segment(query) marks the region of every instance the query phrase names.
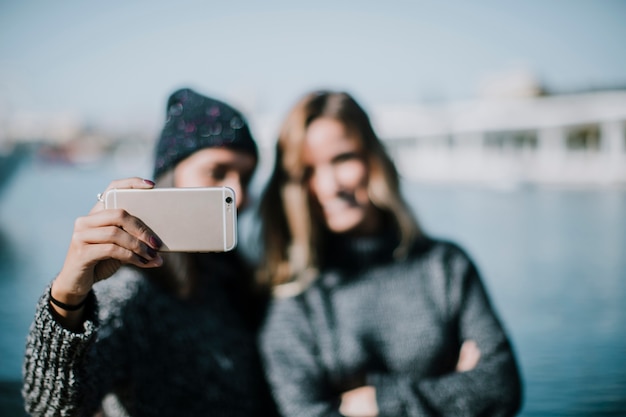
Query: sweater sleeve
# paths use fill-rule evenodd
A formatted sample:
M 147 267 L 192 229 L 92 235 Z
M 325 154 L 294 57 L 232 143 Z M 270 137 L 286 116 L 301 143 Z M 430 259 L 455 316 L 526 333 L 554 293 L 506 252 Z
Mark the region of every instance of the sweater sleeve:
M 275 300 L 270 307 L 266 321 L 261 333 L 261 347 L 264 359 L 265 370 L 281 415 L 288 416 L 315 417 L 339 417 L 339 398 L 329 390 L 329 383 L 321 365 L 315 336 L 307 318 L 306 312 L 298 297 Z
M 452 320 L 458 323 L 460 341 L 472 340 L 476 342 L 481 353 L 480 360 L 475 368 L 466 372 L 453 372 L 439 377 L 425 378 L 417 380 L 395 375 L 375 375 L 370 378 L 377 390 L 377 396 L 382 416 L 387 404 L 400 401 L 404 403 L 406 408 L 415 410 L 411 415 L 464 416 L 490 416 L 495 417 L 516 415 L 521 405 L 521 379 L 511 345 L 503 328 L 492 306 L 476 268 L 469 258 L 463 254 L 447 264 L 448 288 L 445 295 Z
M 84 375 L 83 369 L 86 352 L 95 338 L 97 325 L 95 296 L 91 295 L 85 307 L 86 319 L 84 323 L 82 332 L 73 332 L 60 325 L 55 318 L 49 306 L 49 292 L 47 289 L 37 304 L 35 317 L 26 342 L 25 356 L 23 364 L 23 385 L 22 392 L 25 402 L 26 409 L 32 416 L 66 416 L 75 415 L 82 396 L 80 385 Z

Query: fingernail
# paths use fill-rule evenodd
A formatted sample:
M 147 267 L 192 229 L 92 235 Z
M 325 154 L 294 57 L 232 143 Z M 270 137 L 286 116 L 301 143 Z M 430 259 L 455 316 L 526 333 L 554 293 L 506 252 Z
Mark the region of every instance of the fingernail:
M 149 240 L 150 240 L 150 243 L 154 248 L 159 249 L 162 245 L 163 244 L 161 240 L 155 236 L 151 236 Z
M 157 255 L 157 251 L 151 247 L 147 247 L 147 251 L 148 255 L 152 258 L 155 258 Z
M 149 261 L 142 257 L 138 255 L 137 255 L 141 263 L 142 262 L 143 264 L 147 264 Z
M 154 184 L 156 183 L 151 180 L 147 179 L 143 179 L 143 182 L 152 186 L 156 185 Z

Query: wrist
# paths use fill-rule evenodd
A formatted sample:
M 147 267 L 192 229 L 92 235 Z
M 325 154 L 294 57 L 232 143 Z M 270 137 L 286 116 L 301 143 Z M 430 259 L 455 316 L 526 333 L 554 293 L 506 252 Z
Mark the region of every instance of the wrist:
M 82 308 L 85 304 L 87 300 L 87 296 L 84 296 L 81 300 L 76 303 L 70 304 L 59 300 L 55 298 L 52 294 L 52 287 L 50 287 L 49 296 L 49 300 L 54 306 L 66 311 L 76 311 Z
M 63 290 L 55 280 L 49 288 L 49 297 L 50 303 L 56 307 L 66 311 L 76 311 L 83 307 L 88 298 L 90 291 L 85 294 L 77 294 Z

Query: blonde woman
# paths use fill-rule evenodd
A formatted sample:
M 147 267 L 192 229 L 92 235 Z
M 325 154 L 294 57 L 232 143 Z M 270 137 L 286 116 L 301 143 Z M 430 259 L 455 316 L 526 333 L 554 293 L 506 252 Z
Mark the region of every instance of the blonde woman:
M 277 142 L 275 167 L 261 201 L 265 261 L 259 273 L 272 283 L 275 295 L 262 334 L 262 348 L 267 374 L 280 410 L 284 416 L 460 416 L 514 416 L 521 404 L 521 381 L 511 345 L 492 306 L 477 269 L 467 253 L 456 244 L 425 236 L 400 192 L 398 174 L 362 107 L 346 92 L 317 91 L 303 97 L 286 116 Z

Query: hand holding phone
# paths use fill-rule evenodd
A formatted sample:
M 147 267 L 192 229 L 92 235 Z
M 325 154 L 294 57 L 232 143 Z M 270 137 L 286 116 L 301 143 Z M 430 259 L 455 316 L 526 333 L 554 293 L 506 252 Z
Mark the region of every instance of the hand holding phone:
M 105 208 L 114 208 L 123 209 L 140 219 L 158 235 L 163 242 L 162 251 L 177 252 L 225 252 L 234 249 L 237 243 L 237 214 L 234 190 L 227 187 L 199 187 L 195 188 L 119 189 L 112 189 L 106 192 L 104 199 Z

